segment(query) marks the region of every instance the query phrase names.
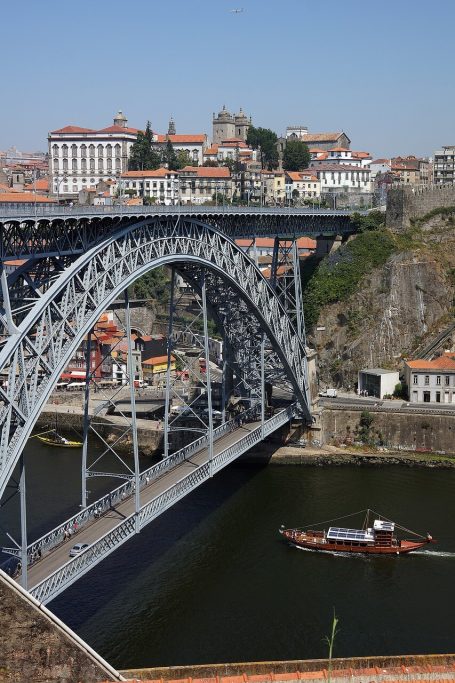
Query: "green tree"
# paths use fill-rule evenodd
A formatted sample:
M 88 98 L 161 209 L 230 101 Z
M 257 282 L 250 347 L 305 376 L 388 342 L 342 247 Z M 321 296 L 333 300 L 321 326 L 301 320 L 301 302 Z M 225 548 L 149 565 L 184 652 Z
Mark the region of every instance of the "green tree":
M 283 156 L 283 166 L 285 170 L 292 171 L 300 171 L 308 168 L 310 161 L 310 155 L 308 147 L 305 143 L 300 140 L 289 140 L 286 145 Z
M 180 169 L 186 166 L 190 166 L 194 165 L 194 164 L 188 151 L 186 150 L 181 149 L 176 152 L 177 161 L 178 167 L 177 165 L 177 169 Z
M 385 213 L 378 210 L 374 210 L 370 211 L 366 215 L 362 215 L 356 212 L 353 213 L 350 219 L 352 224 L 356 227 L 359 232 L 369 231 L 372 230 L 376 230 L 385 226 Z
M 153 170 L 159 168 L 161 160 L 160 155 L 152 148 L 153 136 L 150 121 L 148 121 L 146 127 L 145 132 L 139 131 L 136 140 L 132 146 L 129 159 L 128 166 L 129 170 Z
M 165 149 L 163 152 L 162 160 L 164 165 L 166 165 L 168 169 L 173 170 L 177 170 L 180 168 L 178 158 L 171 141 L 168 138 Z
M 203 163 L 204 168 L 205 167 L 218 167 L 218 162 L 214 160 L 208 160 Z
M 277 134 L 270 129 L 259 127 L 250 126 L 248 130 L 247 139 L 247 144 L 260 151 L 261 167 L 264 169 L 272 170 L 278 166 Z

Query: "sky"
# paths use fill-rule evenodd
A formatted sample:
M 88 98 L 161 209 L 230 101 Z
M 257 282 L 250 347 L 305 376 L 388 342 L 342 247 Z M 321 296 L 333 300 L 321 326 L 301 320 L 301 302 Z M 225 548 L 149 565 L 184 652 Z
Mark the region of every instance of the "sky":
M 69 3 L 62 0 L 0 0 L 1 42 L 3 66 L 0 82 L 0 150 L 14 145 L 21 150 L 47 150 L 47 132 L 70 124 L 97 129 L 111 124 L 115 113 L 121 108 L 132 127 L 142 128 L 149 119 L 155 132 L 166 132 L 170 114 L 174 117 L 178 133 L 211 133 L 212 114 L 225 106 L 233 113 L 242 108 L 256 124 L 283 134 L 287 125 L 304 124 L 313 132 L 345 131 L 351 139 L 351 149 L 370 151 L 374 157 L 414 154 L 430 156 L 443 145 L 455 144 L 455 60 L 452 31 L 455 20 L 455 0 L 159 0 L 77 0 Z M 240 14 L 229 11 L 241 7 Z

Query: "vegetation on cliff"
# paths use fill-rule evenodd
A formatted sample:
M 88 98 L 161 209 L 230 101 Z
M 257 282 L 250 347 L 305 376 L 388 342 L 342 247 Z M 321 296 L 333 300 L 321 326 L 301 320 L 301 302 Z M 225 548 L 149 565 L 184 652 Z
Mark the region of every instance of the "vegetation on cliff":
M 308 282 L 304 298 L 304 310 L 306 324 L 310 327 L 315 325 L 319 317 L 321 309 L 328 304 L 346 300 L 354 293 L 363 277 L 373 269 L 384 264 L 395 250 L 397 245 L 393 235 L 383 227 L 383 215 L 379 212 L 373 212 L 366 216 L 354 215 L 352 219 L 360 231 L 356 238 L 341 247 L 323 260 Z

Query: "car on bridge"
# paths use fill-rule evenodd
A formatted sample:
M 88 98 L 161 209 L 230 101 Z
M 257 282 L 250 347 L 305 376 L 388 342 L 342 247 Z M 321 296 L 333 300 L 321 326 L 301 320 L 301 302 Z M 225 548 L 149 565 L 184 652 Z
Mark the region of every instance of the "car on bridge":
M 85 549 L 89 547 L 89 544 L 85 543 L 76 543 L 71 549 L 69 553 L 70 558 L 71 557 L 75 557 L 82 553 Z

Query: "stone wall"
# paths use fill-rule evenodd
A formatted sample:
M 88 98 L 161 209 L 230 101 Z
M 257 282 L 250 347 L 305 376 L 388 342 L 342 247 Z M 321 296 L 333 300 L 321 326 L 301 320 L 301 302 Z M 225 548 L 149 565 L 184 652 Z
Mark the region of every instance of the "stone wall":
M 400 231 L 408 229 L 411 224 L 411 219 L 418 218 L 435 209 L 445 207 L 455 206 L 455 185 L 449 184 L 445 185 L 432 185 L 427 188 L 412 188 L 408 187 L 391 189 L 387 196 L 386 227 L 393 231 Z
M 17 681 L 23 683 L 72 683 L 122 680 L 121 676 L 48 610 L 40 605 L 0 570 L 0 593 L 1 615 L 0 642 L 0 681 Z
M 379 439 L 378 432 L 387 448 L 400 450 L 441 452 L 455 456 L 455 415 L 437 414 L 422 411 L 421 413 L 406 411 L 401 412 L 367 407 L 368 411 L 374 418 L 370 430 L 375 439 Z M 335 444 L 355 440 L 355 433 L 359 426 L 359 422 L 362 410 L 366 410 L 365 406 L 357 408 L 333 407 L 328 408 L 324 407 L 322 414 L 322 423 L 323 443 L 328 444 Z

